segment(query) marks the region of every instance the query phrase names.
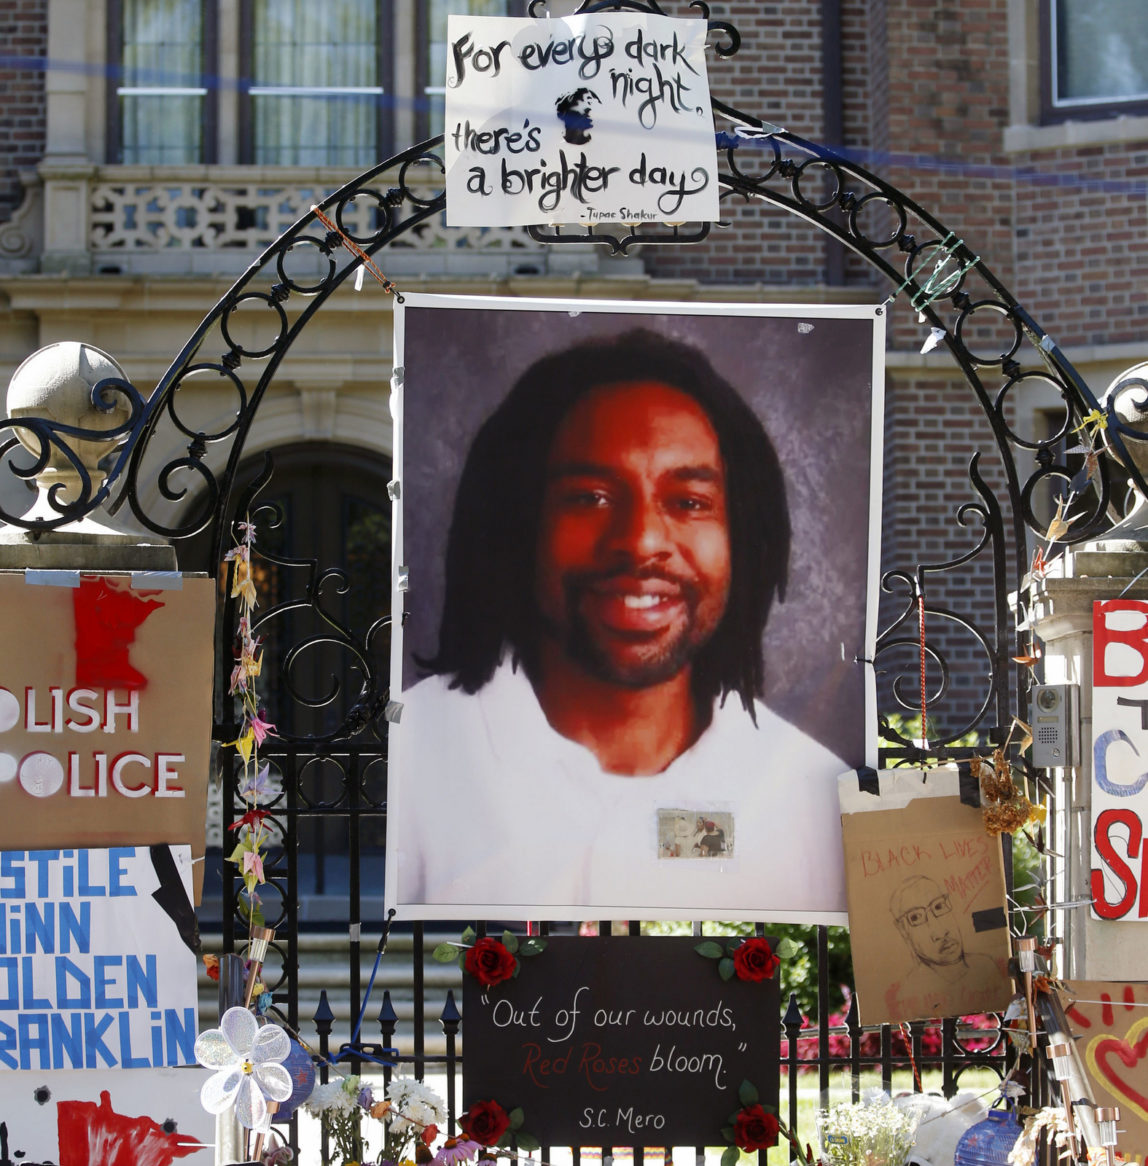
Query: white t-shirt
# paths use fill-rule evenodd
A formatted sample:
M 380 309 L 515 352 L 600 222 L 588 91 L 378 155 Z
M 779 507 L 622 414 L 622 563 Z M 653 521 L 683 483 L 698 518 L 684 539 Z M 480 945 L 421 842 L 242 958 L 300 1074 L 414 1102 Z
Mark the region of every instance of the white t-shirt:
M 847 768 L 841 759 L 758 702 L 756 727 L 735 695 L 715 709 L 711 724 L 694 745 L 657 776 L 627 776 L 605 773 L 590 750 L 560 735 L 548 724 L 526 675 L 504 661 L 489 683 L 472 696 L 450 687 L 448 678 L 433 676 L 404 691 L 401 721 L 391 726 L 388 852 L 386 900 L 406 918 L 462 918 L 471 915 L 510 919 L 720 918 L 844 922 L 846 902 L 836 778 Z

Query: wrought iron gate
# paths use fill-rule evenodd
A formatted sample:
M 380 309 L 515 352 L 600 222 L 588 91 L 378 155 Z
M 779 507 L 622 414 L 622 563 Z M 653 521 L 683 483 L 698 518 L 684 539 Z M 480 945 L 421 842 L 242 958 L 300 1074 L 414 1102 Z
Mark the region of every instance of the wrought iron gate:
M 109 502 L 128 509 L 145 528 L 177 541 L 183 568 L 218 574 L 235 515 L 251 515 L 257 524 L 259 570 L 302 581 L 261 608 L 257 631 L 275 645 L 280 676 L 280 736 L 263 752 L 283 776 L 283 794 L 271 808 L 283 842 L 267 869 L 266 914 L 277 930 L 278 977 L 271 987 L 286 1023 L 306 1034 L 313 1020 L 325 1046 L 334 1020 L 325 1000 L 314 1017 L 300 1016 L 300 835 L 315 822 L 334 822 L 346 830 L 349 1009 L 357 1017 L 365 997 L 360 958 L 386 930 L 382 917 L 360 918 L 364 853 L 377 846 L 386 812 L 387 615 L 353 628 L 341 610 L 343 578 L 332 565 L 275 551 L 273 514 L 260 508 L 260 492 L 272 478 L 271 461 L 240 498 L 235 487 L 246 445 L 264 396 L 298 335 L 363 262 L 444 210 L 442 137 L 419 144 L 372 168 L 327 198 L 319 209 L 339 230 L 323 228 L 318 212 L 305 215 L 258 258 L 205 317 L 147 401 L 126 381 L 102 382 L 96 403 L 119 396 L 131 405 L 131 418 L 117 432 L 126 438 L 102 484 L 94 485 L 68 447 L 85 433 L 37 418 L 5 422 L 40 444 L 41 458 L 12 472 L 31 478 L 55 449 L 67 452 L 85 483 L 79 498 L 52 498 L 58 518 L 30 520 L 2 513 L 5 522 L 35 530 L 55 529 Z M 1107 445 L 1122 466 L 1100 457 L 1078 494 L 1071 541 L 1094 537 L 1118 517 L 1126 477 L 1145 487 L 1124 446 L 1138 436 L 1101 405 L 1061 351 L 972 248 L 903 193 L 835 152 L 717 101 L 722 197 L 788 211 L 824 232 L 888 277 L 891 302 L 910 305 L 943 340 L 983 412 L 984 428 L 969 464 L 970 501 L 953 516 L 953 556 L 944 562 L 921 562 L 912 550 L 885 573 L 886 612 L 873 665 L 887 674 L 880 721 L 886 765 L 970 756 L 969 734 L 977 734 L 981 748 L 1007 744 L 1014 717 L 1026 719 L 1031 670 L 1013 660 L 1025 654 L 1022 620 L 1009 604 L 1029 568 L 1032 534 L 1044 531 L 1037 499 L 1079 476 L 1066 457 L 1070 436 L 1090 417 L 1105 416 Z M 871 1066 L 889 1083 L 894 1068 L 940 1066 L 949 1093 L 966 1065 L 1004 1063 L 1005 1043 L 997 1031 L 987 1049 L 970 1044 L 970 1033 L 952 1019 L 943 1023 L 936 1052 L 922 1023 L 908 1028 L 910 1056 L 897 1050 L 898 1035 L 886 1028 L 864 1047 L 854 1004 L 840 1026 L 831 1025 L 828 930 L 817 928 L 818 1003 L 813 1050 L 800 1043 L 802 1016 L 792 1001 L 784 1017 L 790 1117 L 795 1119 L 799 1065 L 813 1069 L 824 1092 L 838 1065 L 855 1074 Z M 403 937 L 413 995 L 412 1047 L 399 1061 L 446 1066 L 453 1114 L 460 1016 L 449 993 L 427 987 L 422 924 Z M 892 714 L 913 713 L 925 656 L 930 709 L 943 710 L 951 696 L 951 669 L 940 627 L 956 628 L 982 655 L 985 681 L 974 714 L 950 725 L 939 739 L 917 744 Z M 703 244 L 710 225 L 614 227 L 532 228 L 533 237 L 554 247 L 590 243 L 620 255 L 637 246 Z M 1064 415 L 1047 439 L 1029 440 L 1013 428 L 1010 405 L 1018 386 L 1036 381 L 1054 388 Z M 400 1018 L 387 995 L 372 1004 L 351 1063 L 393 1045 Z M 975 621 L 946 600 L 946 580 L 971 570 L 992 600 L 992 617 Z M 234 396 L 227 419 L 211 428 L 192 419 L 195 383 L 201 377 L 223 383 Z M 223 863 L 223 948 L 234 951 L 245 939 L 233 868 Z M 325 652 L 342 655 L 344 681 L 309 689 L 300 679 L 306 661 Z M 234 710 L 218 685 L 214 737 L 222 745 L 238 735 Z M 727 22 L 710 19 L 711 46 L 719 59 L 738 52 L 738 31 Z M 219 675 L 230 669 L 235 612 L 224 597 Z M 237 813 L 234 754 L 224 748 L 225 823 Z M 366 202 L 376 223 L 369 235 L 352 234 L 347 207 Z M 272 337 L 256 342 L 236 338 L 253 315 Z M 583 3 L 581 10 L 637 8 L 660 12 L 657 3 Z M 443 1034 L 441 1052 L 428 1049 L 424 1011 Z M 1006 745 L 1018 765 L 1026 765 L 1015 740 Z M 848 1038 L 848 1053 L 832 1052 L 838 1036 Z M 931 631 L 920 643 L 921 616 Z

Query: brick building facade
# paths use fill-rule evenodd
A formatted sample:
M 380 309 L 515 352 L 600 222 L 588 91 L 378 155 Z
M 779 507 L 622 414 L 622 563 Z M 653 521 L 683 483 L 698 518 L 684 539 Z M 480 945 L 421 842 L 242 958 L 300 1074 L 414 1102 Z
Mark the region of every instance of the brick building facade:
M 710 63 L 712 93 L 728 105 L 833 147 L 907 193 L 982 257 L 1071 358 L 1097 395 L 1120 370 L 1144 357 L 1148 335 L 1148 115 L 1136 92 L 1084 103 L 1049 96 L 1055 0 L 775 0 L 730 0 L 711 13 L 738 26 L 743 44 L 736 57 Z M 154 384 L 201 317 L 258 250 L 320 197 L 363 167 L 270 164 L 252 159 L 252 119 L 241 79 L 250 63 L 251 6 L 243 0 L 188 5 L 207 15 L 203 33 L 205 138 L 197 158 L 167 162 L 124 160 L 116 110 L 123 81 L 114 30 L 146 0 L 0 0 L 0 370 L 6 379 L 24 356 L 54 339 L 83 338 L 114 354 L 141 388 Z M 387 256 L 387 270 L 402 285 L 464 293 L 688 300 L 873 302 L 896 290 L 877 270 L 793 214 L 730 199 L 726 225 L 698 247 L 649 248 L 632 257 L 549 252 L 515 231 L 471 237 L 446 249 L 440 229 Z M 957 508 L 974 499 L 967 466 L 978 450 L 989 482 L 1002 481 L 1003 465 L 976 399 L 945 350 L 921 355 L 926 329 L 902 295 L 891 306 L 886 397 L 885 566 L 905 569 L 958 556 L 978 535 L 954 522 Z M 342 295 L 325 307 L 323 325 L 303 335 L 267 401 L 249 451 L 300 446 L 387 454 L 391 444 L 384 398 L 390 345 L 379 305 Z M 427 125 L 435 4 L 380 0 L 373 8 L 388 122 L 378 137 L 404 147 Z M 985 663 L 974 642 L 951 638 L 955 699 L 942 716 L 942 731 L 958 727 L 980 703 Z M 1010 392 L 1005 412 L 1017 435 L 1026 439 L 1056 430 L 1057 398 L 1050 386 L 1028 381 Z M 983 558 L 935 587 L 934 602 L 992 621 Z M 976 320 L 975 335 L 987 352 L 1004 342 L 997 322 Z M 886 619 L 904 597 L 887 600 Z

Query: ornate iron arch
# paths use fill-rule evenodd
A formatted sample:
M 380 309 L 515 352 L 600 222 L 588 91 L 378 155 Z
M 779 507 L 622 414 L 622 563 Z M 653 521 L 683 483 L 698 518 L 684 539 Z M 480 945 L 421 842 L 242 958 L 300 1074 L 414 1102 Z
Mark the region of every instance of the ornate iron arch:
M 1009 601 L 1028 571 L 1031 536 L 1045 533 L 1033 503 L 1038 489 L 1079 478 L 1062 453 L 1071 433 L 1095 420 L 1114 459 L 1097 458 L 1081 491 L 1082 511 L 1063 542 L 1098 536 L 1119 518 L 1126 479 L 1146 490 L 1125 443 L 1145 439 L 1105 403 L 1103 407 L 1064 354 L 974 250 L 906 194 L 836 151 L 716 101 L 723 204 L 752 203 L 786 211 L 827 233 L 886 277 L 894 296 L 909 302 L 949 350 L 985 417 L 992 474 L 982 451 L 968 463 L 971 499 L 954 516 L 967 548 L 948 561 L 895 564 L 882 579 L 896 609 L 878 639 L 877 660 L 917 646 L 921 600 L 931 629 L 950 624 L 964 629 L 985 659 L 989 680 L 972 719 L 927 747 L 930 758 L 968 755 L 956 740 L 971 728 L 998 745 L 1015 717 L 1026 717 L 1028 671 L 1011 660 L 1021 653 L 1021 634 Z M 92 433 L 39 418 L 7 418 L 0 452 L 17 478 L 34 478 L 55 454 L 67 458 L 81 477 L 80 493 L 69 497 L 58 486 L 48 499 L 55 516 L 29 519 L 0 509 L 0 520 L 36 533 L 57 529 L 102 507 L 125 508 L 149 531 L 177 540 L 205 534 L 201 561 L 184 565 L 214 574 L 222 558 L 236 476 L 262 401 L 295 340 L 326 302 L 363 263 L 446 209 L 441 135 L 397 154 L 336 190 L 265 249 L 207 314 L 147 399 L 126 380 L 106 380 L 93 389 L 93 403 L 103 409 L 120 397 L 131 407 L 128 420 L 111 432 Z M 360 779 L 365 769 L 385 770 L 386 677 L 375 662 L 389 625 L 385 616 L 360 635 L 324 610 L 324 593 L 341 581 L 314 560 L 280 558 L 277 566 L 306 575 L 306 599 L 328 624 L 321 641 L 343 648 L 355 662 L 361 684 L 338 723 L 321 736 L 280 742 L 283 757 L 307 750 L 344 766 L 350 811 L 382 815 L 386 803 L 364 795 Z M 596 226 L 531 229 L 532 237 L 551 246 L 593 243 L 621 255 L 635 248 L 700 243 L 711 233 L 711 225 Z M 994 618 L 984 628 L 934 597 L 931 581 L 976 561 L 991 564 Z M 1033 382 L 1051 387 L 1064 412 L 1051 436 L 1028 439 L 1009 420 L 1014 393 Z M 199 377 L 222 384 L 233 396 L 225 419 L 197 425 L 185 405 Z M 92 482 L 70 442 L 121 438 L 102 482 Z M 299 813 L 344 810 L 342 805 L 306 805 L 295 787 L 273 808 L 289 849 Z M 689 6 L 707 19 L 716 58 L 732 57 L 741 46 L 738 31 L 697 0 Z M 929 703 L 942 700 L 952 670 L 942 645 L 930 638 L 924 646 L 935 687 Z M 348 207 L 358 199 L 371 203 L 376 223 L 369 235 L 356 236 L 346 227 Z M 656 0 L 584 0 L 578 11 L 625 10 L 663 12 Z M 272 327 L 269 340 L 255 344 L 236 338 L 238 321 L 253 311 Z M 284 921 L 292 935 L 292 874 L 276 861 L 267 874 L 282 890 Z M 924 758 L 926 751 L 895 733 L 883 716 L 885 736 L 900 744 L 892 753 L 906 761 Z M 899 706 L 912 711 L 914 674 L 908 669 L 892 685 Z M 222 712 L 215 730 L 218 741 L 235 737 L 232 713 Z M 320 212 L 352 238 L 361 255 L 344 248 L 341 235 L 322 226 Z M 234 911 L 224 911 L 225 942 L 233 940 Z M 247 510 L 266 476 L 261 476 L 238 509 Z M 259 623 L 269 625 L 285 608 L 264 612 Z M 291 997 L 289 1022 L 298 1025 L 297 1000 Z M 545 0 L 531 0 L 531 15 L 541 15 Z M 1128 383 L 1148 402 L 1148 386 Z M 307 645 L 295 645 L 286 655 L 293 660 Z M 17 453 L 17 433 L 31 452 Z
M 1028 570 L 1030 533 L 1044 533 L 1033 508 L 1034 491 L 1044 482 L 1069 482 L 1075 475 L 1060 455 L 1065 437 L 1089 417 L 1104 416 L 1106 444 L 1121 466 L 1100 458 L 1091 475 L 1087 512 L 1064 541 L 1092 538 L 1112 523 L 1124 480 L 1145 487 L 1124 443 L 1144 438 L 1099 402 L 1069 360 L 972 247 L 900 190 L 829 147 L 812 142 L 714 99 L 714 113 L 728 124 L 716 137 L 725 164 L 719 178 L 725 205 L 738 200 L 783 209 L 827 233 L 884 275 L 946 344 L 983 412 L 1005 488 L 993 489 L 974 456 L 968 472 L 975 499 L 958 510 L 956 521 L 970 530 L 971 548 L 949 562 L 908 564 L 888 571 L 882 586 L 901 600 L 903 608 L 879 637 L 878 656 L 915 642 L 919 598 L 931 618 L 964 627 L 984 652 L 991 680 L 975 718 L 929 748 L 932 756 L 973 727 L 995 739 L 1026 707 L 1024 677 L 1009 662 L 1018 652 L 1016 626 L 1007 603 Z M 220 559 L 231 487 L 261 401 L 296 338 L 333 294 L 363 263 L 312 209 L 265 250 L 206 315 L 147 400 L 125 380 L 104 380 L 92 393 L 98 408 L 125 398 L 131 415 L 118 429 L 96 435 L 38 418 L 6 419 L 0 454 L 15 449 L 17 431 L 33 451 L 29 462 L 8 463 L 15 476 L 29 479 L 45 467 L 54 450 L 64 455 L 80 473 L 81 490 L 72 498 L 56 486 L 49 501 L 57 517 L 28 519 L 0 510 L 0 520 L 33 531 L 52 530 L 110 503 L 111 510 L 126 506 L 145 529 L 176 540 L 209 530 L 205 570 L 213 572 Z M 436 188 L 444 174 L 441 134 L 374 166 L 327 197 L 317 209 L 350 237 L 364 256 L 371 257 L 446 208 L 446 191 Z M 534 239 L 554 246 L 592 243 L 622 255 L 638 247 L 699 243 L 711 233 L 711 225 L 598 225 L 529 229 Z M 977 628 L 962 614 L 929 601 L 929 579 L 987 554 L 993 562 L 995 617 L 991 628 Z M 1017 386 L 1035 381 L 1051 386 L 1064 406 L 1063 420 L 1055 435 L 1030 441 L 1010 427 L 1007 408 Z M 184 417 L 182 393 L 203 376 L 226 384 L 235 401 L 224 423 L 201 429 Z M 94 486 L 68 441 L 124 437 L 103 482 Z M 711 18 L 708 5 L 697 0 L 689 6 L 708 20 L 711 47 L 717 59 L 732 57 L 741 45 L 734 25 Z M 270 341 L 251 348 L 234 337 L 238 319 L 256 309 L 272 325 Z M 344 227 L 346 208 L 357 199 L 373 203 L 376 228 L 359 238 Z M 656 0 L 584 0 L 577 11 L 630 10 L 663 13 Z M 931 700 L 944 698 L 950 670 L 940 647 L 928 645 L 938 684 Z M 912 709 L 905 675 L 893 686 L 899 705 Z M 885 732 L 912 756 L 916 748 L 885 725 Z M 543 15 L 545 0 L 531 0 L 530 15 Z M 1034 459 L 1027 472 L 1017 462 L 1019 451 Z M 157 452 L 181 445 L 178 457 Z M 995 326 L 986 338 L 985 319 Z

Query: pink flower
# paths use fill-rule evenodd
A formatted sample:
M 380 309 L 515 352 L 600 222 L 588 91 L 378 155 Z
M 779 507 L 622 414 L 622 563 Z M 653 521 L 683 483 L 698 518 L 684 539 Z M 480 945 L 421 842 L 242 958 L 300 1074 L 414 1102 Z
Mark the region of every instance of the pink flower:
M 243 864 L 243 871 L 245 875 L 252 873 L 255 875 L 256 881 L 261 882 L 265 881 L 262 856 L 256 851 L 248 851 L 244 853 Z
M 274 735 L 276 726 L 262 719 L 262 709 L 260 712 L 250 718 L 248 725 L 249 729 L 254 734 L 256 745 L 262 745 L 268 735 Z

